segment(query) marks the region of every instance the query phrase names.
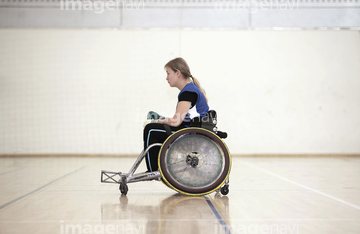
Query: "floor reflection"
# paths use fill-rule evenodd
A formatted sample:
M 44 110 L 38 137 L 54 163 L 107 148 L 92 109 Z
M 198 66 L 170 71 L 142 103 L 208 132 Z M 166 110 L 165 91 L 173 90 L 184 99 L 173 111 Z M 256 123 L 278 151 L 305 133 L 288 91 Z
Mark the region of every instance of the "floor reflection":
M 136 196 L 133 193 L 132 196 L 119 196 L 119 203 L 113 204 L 102 204 L 101 209 L 102 219 L 104 223 L 117 223 L 122 225 L 116 233 L 126 233 L 126 229 L 134 229 L 138 231 L 137 233 L 222 233 L 223 227 L 219 221 L 219 216 L 224 220 L 229 220 L 229 201 L 227 196 L 221 196 L 220 194 L 203 196 L 195 197 L 177 194 L 154 201 L 146 197 Z M 206 200 L 206 197 L 211 203 L 217 213 L 216 215 Z

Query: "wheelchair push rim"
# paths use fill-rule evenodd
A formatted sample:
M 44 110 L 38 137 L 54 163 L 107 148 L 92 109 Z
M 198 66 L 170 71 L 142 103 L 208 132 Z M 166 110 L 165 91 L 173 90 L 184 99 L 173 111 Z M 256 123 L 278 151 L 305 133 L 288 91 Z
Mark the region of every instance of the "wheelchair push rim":
M 231 158 L 227 147 L 223 141 L 214 133 L 205 129 L 199 128 L 184 128 L 169 136 L 163 144 L 159 153 L 159 168 L 163 181 L 171 188 L 181 193 L 189 195 L 203 195 L 208 194 L 217 190 L 223 185 L 229 176 L 231 165 Z

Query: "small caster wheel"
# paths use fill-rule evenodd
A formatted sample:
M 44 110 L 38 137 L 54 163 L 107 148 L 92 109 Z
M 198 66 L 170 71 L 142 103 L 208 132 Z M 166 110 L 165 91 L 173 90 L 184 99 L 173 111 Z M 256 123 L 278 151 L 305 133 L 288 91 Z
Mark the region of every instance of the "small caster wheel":
M 227 195 L 229 192 L 229 185 L 224 185 L 221 189 L 221 194 L 223 195 Z
M 120 184 L 119 189 L 121 193 L 121 194 L 126 195 L 128 191 L 128 186 L 125 184 Z

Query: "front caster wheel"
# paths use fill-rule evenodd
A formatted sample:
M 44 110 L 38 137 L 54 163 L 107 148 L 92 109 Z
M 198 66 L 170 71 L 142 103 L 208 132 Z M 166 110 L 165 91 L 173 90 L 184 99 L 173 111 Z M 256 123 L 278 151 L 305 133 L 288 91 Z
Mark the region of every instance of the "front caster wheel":
M 121 194 L 126 195 L 128 191 L 128 186 L 125 184 L 120 184 L 119 189 L 121 193 Z
M 227 195 L 229 192 L 229 185 L 226 185 L 222 187 L 221 190 L 221 194 L 223 195 Z

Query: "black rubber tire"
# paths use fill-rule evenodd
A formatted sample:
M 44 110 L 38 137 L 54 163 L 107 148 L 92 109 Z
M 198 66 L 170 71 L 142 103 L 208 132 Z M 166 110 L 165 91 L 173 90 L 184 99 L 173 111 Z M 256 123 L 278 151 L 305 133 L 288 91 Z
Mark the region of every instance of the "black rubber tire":
M 229 192 L 229 185 L 225 185 L 220 189 L 222 190 L 220 190 L 222 195 L 227 195 Z
M 125 186 L 124 184 L 120 184 L 119 189 L 121 193 L 121 194 L 126 195 L 127 195 L 128 191 L 128 187 L 125 183 Z

